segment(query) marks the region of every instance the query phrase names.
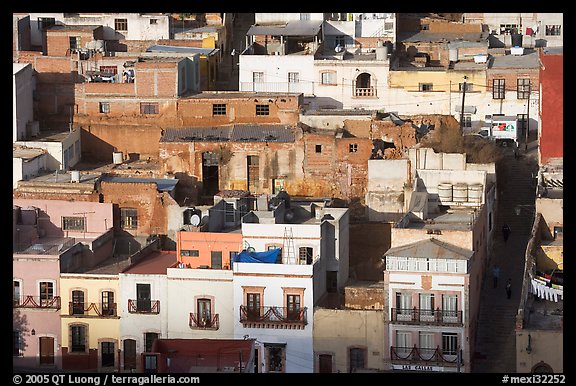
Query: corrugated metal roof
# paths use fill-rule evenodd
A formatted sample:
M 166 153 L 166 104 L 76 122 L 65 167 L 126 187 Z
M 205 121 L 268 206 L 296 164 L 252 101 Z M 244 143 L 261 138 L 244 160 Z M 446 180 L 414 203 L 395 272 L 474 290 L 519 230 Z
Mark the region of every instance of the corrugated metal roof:
M 473 255 L 473 251 L 432 238 L 430 239 L 422 240 L 409 244 L 388 249 L 384 254 L 386 256 L 405 257 L 428 258 L 463 259 L 468 260 Z
M 226 142 L 230 141 L 237 142 L 294 142 L 295 138 L 294 132 L 289 126 L 283 125 L 237 125 L 233 126 L 204 127 L 177 129 L 166 129 L 164 134 L 159 142 Z
M 177 179 L 166 179 L 144 178 L 118 177 L 115 176 L 103 176 L 100 180 L 104 182 L 127 183 L 156 183 L 158 191 L 170 191 L 174 190 L 179 180 Z
M 264 35 L 287 36 L 314 36 L 318 34 L 321 28 L 323 21 L 313 20 L 299 20 L 295 21 L 290 21 L 285 24 L 269 25 L 252 25 L 246 34 L 249 36 L 254 35 Z

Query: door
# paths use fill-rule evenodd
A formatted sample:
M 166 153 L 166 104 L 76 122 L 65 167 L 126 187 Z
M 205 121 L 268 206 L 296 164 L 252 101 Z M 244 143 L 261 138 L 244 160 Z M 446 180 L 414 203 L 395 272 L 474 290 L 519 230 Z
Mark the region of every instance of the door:
M 101 366 L 104 367 L 114 367 L 115 361 L 115 356 L 114 358 L 115 350 L 115 344 L 112 342 L 102 342 L 101 345 Z
M 217 153 L 213 152 L 206 152 L 202 154 L 202 179 L 203 189 L 202 196 L 206 197 L 206 199 L 211 199 L 213 202 L 213 197 L 219 190 L 219 157 Z
M 214 269 L 222 269 L 222 252 L 220 251 L 211 251 L 211 268 Z
M 203 327 L 211 327 L 211 303 L 210 299 L 201 298 L 203 299 L 197 299 L 198 326 Z
M 320 356 L 319 354 L 319 372 L 322 373 L 332 373 L 332 355 L 325 354 L 321 354 Z
M 287 295 L 287 316 L 288 320 L 296 321 L 300 319 L 300 295 Z
M 247 316 L 248 320 L 258 320 L 260 316 L 260 294 L 258 293 L 248 293 L 247 296 Z
M 137 284 L 137 311 L 142 312 L 151 312 L 151 291 L 150 284 Z
M 114 292 L 108 291 L 103 291 L 102 294 L 102 315 L 107 316 L 114 316 L 115 314 Z
M 136 341 L 132 339 L 125 339 L 124 342 L 124 370 L 131 370 L 136 369 Z
M 247 162 L 248 190 L 251 192 L 255 192 L 258 190 L 259 174 L 259 156 L 247 156 Z
M 72 291 L 72 315 L 83 315 L 84 313 L 84 293 L 83 291 L 75 290 L 76 291 Z
M 39 337 L 40 357 L 40 365 L 54 365 L 54 338 L 50 337 Z

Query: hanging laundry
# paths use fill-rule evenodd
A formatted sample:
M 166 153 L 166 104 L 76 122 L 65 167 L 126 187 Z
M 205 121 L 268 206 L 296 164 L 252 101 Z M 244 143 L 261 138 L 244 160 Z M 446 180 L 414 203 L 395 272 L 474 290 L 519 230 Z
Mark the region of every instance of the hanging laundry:
M 526 35 L 531 36 L 535 33 L 534 32 L 532 28 L 530 27 L 526 27 Z

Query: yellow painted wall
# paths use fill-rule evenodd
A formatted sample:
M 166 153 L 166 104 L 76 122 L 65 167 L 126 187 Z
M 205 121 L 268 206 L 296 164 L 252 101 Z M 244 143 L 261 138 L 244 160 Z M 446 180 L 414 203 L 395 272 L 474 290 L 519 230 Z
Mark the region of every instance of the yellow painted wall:
M 117 275 L 82 275 L 62 274 L 60 280 L 60 285 L 62 306 L 61 311 L 61 324 L 62 340 L 61 345 L 64 347 L 69 347 L 69 325 L 72 323 L 81 323 L 88 324 L 88 329 L 89 347 L 95 349 L 99 348 L 98 343 L 98 339 L 116 339 L 118 342 L 120 338 L 120 326 L 119 311 L 121 308 L 118 303 L 120 299 L 119 286 L 119 280 Z M 88 316 L 70 316 L 69 303 L 72 299 L 72 290 L 84 290 L 84 299 L 87 309 L 90 303 L 95 303 L 99 307 L 101 300 L 101 291 L 110 291 L 114 292 L 114 300 L 117 304 L 117 316 L 100 317 L 92 310 L 86 313 Z
M 473 84 L 472 92 L 485 92 L 486 79 L 486 75 L 485 71 L 468 71 L 470 72 L 460 71 L 456 72 L 452 71 L 390 71 L 389 76 L 389 88 L 403 88 L 407 91 L 419 91 L 419 83 L 433 83 L 432 92 L 439 91 L 449 92 L 450 82 L 452 82 L 451 92 L 458 92 L 459 83 L 463 83 L 464 79 L 463 77 L 467 75 L 467 82 Z
M 217 48 L 216 45 L 216 40 L 214 36 L 209 36 L 202 39 L 202 48 Z
M 554 373 L 562 373 L 564 369 L 563 366 L 563 330 L 523 330 L 516 333 L 516 362 L 517 366 L 516 371 L 523 373 L 528 373 L 532 371 L 535 366 L 542 362 L 551 367 Z M 531 334 L 531 345 L 532 351 L 529 353 L 525 350 L 528 345 L 528 334 Z

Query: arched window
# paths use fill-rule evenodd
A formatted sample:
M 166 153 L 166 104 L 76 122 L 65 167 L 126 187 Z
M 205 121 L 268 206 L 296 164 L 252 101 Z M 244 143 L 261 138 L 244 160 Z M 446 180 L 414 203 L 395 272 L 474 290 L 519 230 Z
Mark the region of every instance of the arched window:
M 371 75 L 367 73 L 360 73 L 356 78 L 354 85 L 354 97 L 371 97 L 376 96 L 376 92 Z

